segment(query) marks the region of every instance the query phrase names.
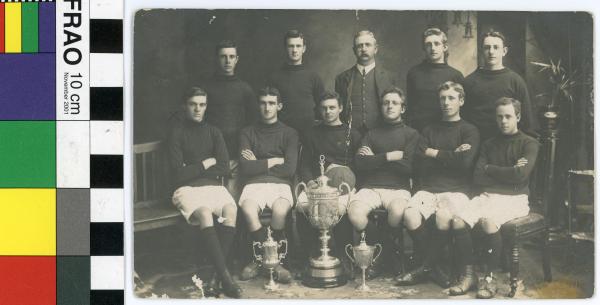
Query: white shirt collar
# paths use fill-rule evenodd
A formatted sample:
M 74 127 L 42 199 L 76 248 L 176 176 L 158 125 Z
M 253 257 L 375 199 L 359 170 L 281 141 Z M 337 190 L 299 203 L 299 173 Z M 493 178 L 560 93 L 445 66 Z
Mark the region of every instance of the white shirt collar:
M 366 73 L 364 74 L 368 73 L 375 68 L 375 62 L 372 63 L 372 64 L 365 66 L 363 66 L 357 63 L 356 66 L 358 69 L 358 70 L 362 72 L 363 71 Z

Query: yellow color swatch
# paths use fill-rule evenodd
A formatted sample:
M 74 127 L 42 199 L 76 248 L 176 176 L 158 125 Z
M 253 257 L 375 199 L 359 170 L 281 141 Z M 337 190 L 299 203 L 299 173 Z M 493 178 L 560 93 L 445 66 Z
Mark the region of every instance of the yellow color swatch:
M 56 256 L 56 189 L 24 189 L 0 189 L 0 255 L 49 256 Z
M 21 3 L 5 3 L 5 53 L 20 53 L 22 50 L 22 24 Z

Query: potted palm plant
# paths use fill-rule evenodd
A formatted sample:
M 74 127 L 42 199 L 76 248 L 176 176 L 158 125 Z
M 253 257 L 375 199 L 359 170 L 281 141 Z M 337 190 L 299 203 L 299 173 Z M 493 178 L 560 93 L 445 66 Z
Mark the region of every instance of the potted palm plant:
M 551 90 L 540 94 L 536 95 L 537 98 L 544 97 L 547 102 L 543 105 L 539 105 L 542 109 L 541 113 L 541 122 L 543 123 L 543 127 L 549 129 L 555 129 L 558 121 L 560 108 L 564 110 L 564 107 L 568 107 L 570 113 L 572 114 L 574 98 L 573 97 L 573 89 L 578 83 L 577 77 L 578 77 L 577 71 L 569 72 L 561 63 L 560 59 L 555 63 L 551 58 L 549 63 L 537 62 L 530 62 L 539 68 L 538 73 L 544 73 L 548 76 L 548 81 L 551 86 Z

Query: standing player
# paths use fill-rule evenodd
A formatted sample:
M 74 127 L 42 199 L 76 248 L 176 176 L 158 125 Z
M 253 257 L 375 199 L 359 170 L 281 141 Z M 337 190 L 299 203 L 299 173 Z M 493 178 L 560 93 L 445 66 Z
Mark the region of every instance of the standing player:
M 316 106 L 319 98 L 322 94 L 324 90 L 323 82 L 318 74 L 308 69 L 303 60 L 303 56 L 307 48 L 306 40 L 303 34 L 296 30 L 289 30 L 284 37 L 284 44 L 287 55 L 287 62 L 269 76 L 268 84 L 278 89 L 286 106 L 280 113 L 280 120 L 300 133 L 308 129 L 314 125 L 317 112 Z
M 201 88 L 193 87 L 185 97 L 186 119 L 179 125 L 171 129 L 168 141 L 168 150 L 170 166 L 175 174 L 175 179 L 178 186 L 172 197 L 173 204 L 179 209 L 189 224 L 199 227 L 199 236 L 216 271 L 224 293 L 229 297 L 240 298 L 243 290 L 234 282 L 226 265 L 226 259 L 230 252 L 234 236 L 237 212 L 237 207 L 233 198 L 221 184 L 221 178 L 228 175 L 229 169 L 228 163 L 229 159 L 225 142 L 219 129 L 205 122 L 204 116 L 207 105 L 207 93 Z M 225 220 L 215 229 L 213 221 L 213 215 Z M 212 291 L 219 288 L 215 281 L 211 280 L 208 289 Z
M 422 45 L 426 55 L 425 60 L 410 69 L 407 75 L 407 103 L 406 120 L 410 126 L 421 132 L 424 127 L 439 122 L 442 117 L 442 112 L 439 105 L 438 92 L 439 86 L 445 82 L 450 81 L 463 84 L 464 78 L 462 73 L 447 64 L 449 54 L 447 36 L 444 32 L 437 28 L 428 28 L 423 32 L 422 39 Z
M 380 65 L 376 66 L 375 56 L 378 51 L 378 47 L 377 42 L 373 33 L 367 30 L 363 30 L 356 33 L 353 40 L 353 50 L 357 60 L 356 64 L 349 69 L 338 75 L 335 80 L 335 91 L 339 94 L 345 110 L 342 114 L 342 119 L 350 124 L 351 128 L 357 130 L 364 135 L 368 130 L 376 127 L 380 120 L 380 114 L 379 107 L 383 91 L 397 84 L 394 76 Z
M 405 111 L 405 97 L 401 89 L 393 87 L 384 91 L 382 97 L 381 110 L 384 120 L 380 126 L 367 132 L 362 141 L 355 160 L 357 170 L 362 179 L 362 187 L 353 198 L 348 211 L 349 218 L 356 231 L 363 231 L 367 226 L 369 213 L 375 209 L 380 208 L 386 209 L 388 213 L 387 221 L 390 227 L 391 240 L 395 240 L 402 232 L 401 222 L 411 194 L 410 177 L 412 173 L 412 163 L 419 139 L 419 135 L 417 131 L 407 126 L 402 119 L 402 115 Z M 399 245 L 384 245 L 384 248 L 393 249 L 395 254 Z M 371 268 L 371 277 L 375 276 L 376 270 Z
M 464 109 L 465 118 L 479 129 L 482 141 L 490 138 L 498 134 L 498 130 L 494 123 L 495 103 L 499 98 L 506 97 L 513 98 L 521 102 L 522 108 L 522 113 L 519 125 L 520 130 L 532 133 L 535 129 L 532 108 L 526 83 L 519 74 L 504 66 L 503 60 L 508 51 L 506 39 L 501 32 L 491 31 L 484 34 L 482 40 L 482 53 L 484 61 L 484 65 L 465 78 L 464 85 L 467 97 Z
M 265 87 L 259 91 L 259 97 L 258 101 L 261 118 L 259 122 L 243 129 L 240 136 L 240 172 L 245 179 L 246 183 L 240 198 L 240 205 L 253 241 L 262 242 L 267 238 L 266 230 L 259 221 L 260 212 L 266 207 L 272 209 L 272 216 L 270 225 L 273 230 L 273 239 L 282 240 L 286 238 L 284 233 L 286 217 L 292 206 L 293 201 L 290 184 L 296 170 L 299 144 L 297 132 L 292 128 L 278 121 L 278 113 L 283 107 L 279 91 L 271 87 Z M 259 265 L 253 261 L 243 269 L 240 279 L 246 280 L 257 276 Z M 275 274 L 279 282 L 286 283 L 291 280 L 291 274 L 279 264 L 275 269 Z
M 540 145 L 538 141 L 519 130 L 518 123 L 521 118 L 521 104 L 518 100 L 511 98 L 500 98 L 496 103 L 496 121 L 500 134 L 484 142 L 474 172 L 474 183 L 481 188 L 482 194 L 472 199 L 472 204 L 479 212 L 480 218 L 479 222 L 485 234 L 484 241 L 484 277 L 479 280 L 477 298 L 493 298 L 497 290 L 492 273 L 498 267 L 502 246 L 502 238 L 499 231 L 500 227 L 505 223 L 516 218 L 528 215 L 529 211 L 529 177 L 534 168 Z
M 479 145 L 479 134 L 475 126 L 461 119 L 460 109 L 464 102 L 464 90 L 460 84 L 449 81 L 439 86 L 439 104 L 442 114 L 441 120 L 428 126 L 423 129 L 418 155 L 421 160 L 419 168 L 420 183 L 418 187 L 419 191 L 412 197 L 404 214 L 404 223 L 410 234 L 416 247 L 417 256 L 424 257 L 424 261 L 421 266 L 412 271 L 397 277 L 397 284 L 402 285 L 412 285 L 424 281 L 428 276 L 445 289 L 449 286 L 449 279 L 439 266 L 439 256 L 447 242 L 453 218 L 457 221 L 465 218 L 469 219 L 472 224 L 477 221 L 477 216 L 471 212 L 469 206 L 470 200 L 467 195 L 470 191 L 472 172 Z M 427 239 L 427 221 L 435 222 L 436 229 L 431 231 Z

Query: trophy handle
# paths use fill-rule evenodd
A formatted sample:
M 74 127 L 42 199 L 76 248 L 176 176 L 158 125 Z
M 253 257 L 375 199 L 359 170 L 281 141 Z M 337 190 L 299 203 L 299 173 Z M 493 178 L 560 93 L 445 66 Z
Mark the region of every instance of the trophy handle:
M 253 251 L 253 255 L 256 260 L 260 262 L 262 262 L 262 255 L 258 254 L 256 254 L 256 247 L 260 248 L 258 249 L 262 248 L 262 243 L 257 241 L 256 241 L 254 242 L 253 243 L 252 249 Z
M 345 247 L 345 251 L 349 259 L 354 263 L 355 263 L 355 258 L 354 260 L 353 255 L 350 255 L 349 249 L 353 248 L 352 247 L 352 244 L 347 244 Z
M 288 242 L 285 238 L 284 240 L 280 240 L 278 244 L 278 247 L 282 247 L 283 244 L 285 244 L 285 249 L 282 254 L 281 252 L 279 255 L 279 259 L 282 260 L 285 258 L 288 252 Z
M 295 188 L 295 192 L 296 200 L 298 201 L 300 193 L 302 189 L 306 190 L 306 184 L 303 182 L 301 182 L 297 184 Z
M 351 199 L 351 189 L 349 185 L 345 182 L 342 182 L 339 186 L 338 188 L 340 191 L 341 192 L 345 186 L 346 190 L 347 188 L 347 201 L 346 206 L 348 209 Z M 344 215 L 343 213 L 339 218 L 338 221 L 339 222 Z
M 382 252 L 382 245 L 378 243 L 378 244 L 375 245 L 375 250 L 379 249 L 378 253 L 375 256 L 372 261 L 373 264 L 381 254 Z

